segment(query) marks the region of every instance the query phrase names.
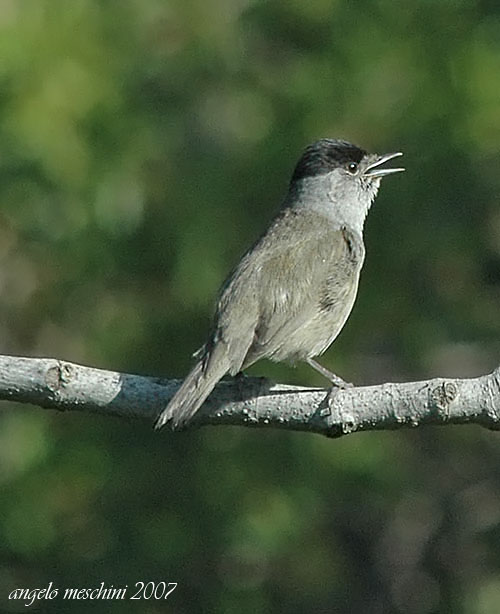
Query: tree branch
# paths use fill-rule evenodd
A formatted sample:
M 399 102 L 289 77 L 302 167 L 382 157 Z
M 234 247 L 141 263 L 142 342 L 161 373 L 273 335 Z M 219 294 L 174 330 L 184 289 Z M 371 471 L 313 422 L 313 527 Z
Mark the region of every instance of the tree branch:
M 274 384 L 265 379 L 240 377 L 220 382 L 193 422 L 191 426 L 218 425 L 264 426 L 314 432 L 333 437 L 359 431 L 403 428 L 429 424 L 477 424 L 490 429 L 500 429 L 500 367 L 490 374 L 471 379 L 452 379 L 438 378 L 426 381 L 378 385 L 337 390 L 329 396 L 326 390 Z M 179 386 L 180 381 L 126 374 L 87 367 L 55 359 L 0 356 L 0 399 L 33 404 L 47 409 L 84 411 L 128 418 L 139 418 L 154 421 Z

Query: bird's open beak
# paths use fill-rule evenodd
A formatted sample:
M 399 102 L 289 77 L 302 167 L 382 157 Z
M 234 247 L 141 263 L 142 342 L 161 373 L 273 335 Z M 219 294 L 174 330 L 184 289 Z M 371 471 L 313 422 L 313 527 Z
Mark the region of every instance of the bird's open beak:
M 379 168 L 379 166 L 392 159 L 403 155 L 402 152 L 393 153 L 385 154 L 378 156 L 375 161 L 368 165 L 363 174 L 369 177 L 380 177 L 391 174 L 404 171 L 405 169 L 401 167 L 397 168 Z

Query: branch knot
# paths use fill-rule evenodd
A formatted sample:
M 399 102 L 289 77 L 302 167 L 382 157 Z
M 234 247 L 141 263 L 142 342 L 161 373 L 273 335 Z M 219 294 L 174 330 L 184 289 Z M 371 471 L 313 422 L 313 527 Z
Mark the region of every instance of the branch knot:
M 439 412 L 448 413 L 449 406 L 457 397 L 459 392 L 458 387 L 454 382 L 448 381 L 444 381 L 432 389 L 431 394 L 431 400 L 432 404 Z
M 73 376 L 73 369 L 72 364 L 60 361 L 58 361 L 55 365 L 48 368 L 45 376 L 46 384 L 49 390 L 54 393 L 58 391 L 69 383 Z

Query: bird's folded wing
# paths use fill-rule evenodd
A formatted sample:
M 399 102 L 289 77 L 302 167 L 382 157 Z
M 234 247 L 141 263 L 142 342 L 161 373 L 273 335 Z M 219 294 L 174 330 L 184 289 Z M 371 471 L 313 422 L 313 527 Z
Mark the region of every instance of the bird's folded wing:
M 352 236 L 344 229 L 333 229 L 327 220 L 315 214 L 310 216 L 302 211 L 299 215 L 292 211 L 283 214 L 254 248 L 248 252 L 222 290 L 218 306 L 219 315 L 213 334 L 213 346 L 219 343 L 219 353 L 223 346 L 230 357 L 231 373 L 235 373 L 263 357 L 269 357 L 286 342 L 288 337 L 311 321 L 322 307 L 322 302 L 336 300 L 336 280 L 351 275 L 358 265 L 353 249 Z M 308 231 L 303 232 L 305 223 Z

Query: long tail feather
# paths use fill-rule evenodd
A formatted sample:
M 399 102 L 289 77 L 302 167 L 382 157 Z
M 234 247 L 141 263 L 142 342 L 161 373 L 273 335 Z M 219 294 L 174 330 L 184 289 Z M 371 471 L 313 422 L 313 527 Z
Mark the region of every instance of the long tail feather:
M 183 428 L 192 418 L 212 391 L 217 383 L 228 370 L 226 362 L 222 361 L 217 364 L 211 363 L 207 369 L 201 359 L 195 366 L 185 379 L 182 384 L 156 422 L 155 427 L 158 430 L 168 422 L 173 430 L 177 430 Z

